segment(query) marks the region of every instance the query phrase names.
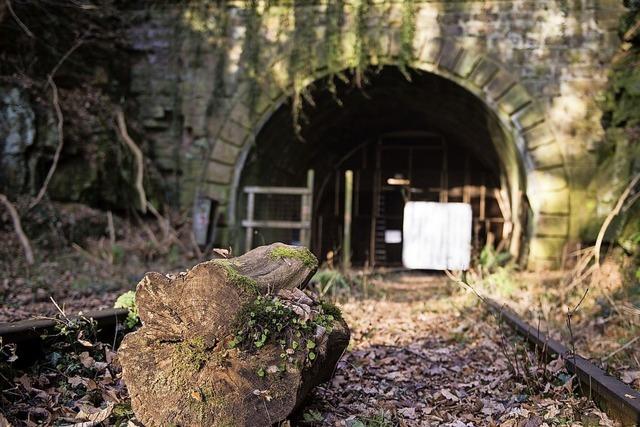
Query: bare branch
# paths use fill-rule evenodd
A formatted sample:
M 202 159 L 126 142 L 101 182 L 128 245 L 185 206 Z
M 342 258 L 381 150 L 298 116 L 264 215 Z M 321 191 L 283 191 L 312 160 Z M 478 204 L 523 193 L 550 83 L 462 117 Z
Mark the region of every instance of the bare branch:
M 144 170 L 144 160 L 142 152 L 128 134 L 124 114 L 121 108 L 116 109 L 116 117 L 119 130 L 122 138 L 133 154 L 137 165 L 136 172 L 135 186 L 138 193 L 140 208 L 143 213 L 146 213 L 148 205 L 146 195 L 143 184 Z
M 18 213 L 15 207 L 8 199 L 5 195 L 0 193 L 0 202 L 5 205 L 12 219 L 15 232 L 19 239 L 21 244 L 23 247 L 26 260 L 29 266 L 34 264 L 34 258 L 32 249 L 28 238 L 23 231 L 20 218 Z
M 28 27 L 21 21 L 14 11 L 10 0 L 6 0 L 6 4 L 9 11 L 16 22 L 30 38 L 35 38 L 34 34 L 30 31 Z
M 60 67 L 72 53 L 80 47 L 84 41 L 83 39 L 79 39 L 61 58 L 51 71 L 48 77 L 48 78 L 51 82 L 53 78 L 56 73 Z
M 62 150 L 64 143 L 63 127 L 64 119 L 61 108 L 60 109 L 58 90 L 56 85 L 50 75 L 48 79 L 48 82 L 52 89 L 53 97 L 53 103 L 57 118 L 58 144 L 55 151 L 52 164 L 36 197 L 29 206 L 30 209 L 37 205 L 45 195 L 48 186 L 57 166 Z
M 613 220 L 620 212 L 624 204 L 632 189 L 633 189 L 640 179 L 640 174 L 636 174 L 629 183 L 626 188 L 620 196 L 613 210 L 608 214 L 599 231 L 594 248 L 595 262 L 598 267 L 600 266 L 600 254 L 601 246 L 607 230 L 610 224 Z

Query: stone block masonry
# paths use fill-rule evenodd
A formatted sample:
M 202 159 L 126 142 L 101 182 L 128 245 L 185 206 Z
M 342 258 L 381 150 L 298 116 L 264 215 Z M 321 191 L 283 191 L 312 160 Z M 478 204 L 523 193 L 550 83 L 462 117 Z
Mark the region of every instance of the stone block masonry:
M 147 130 L 155 139 L 158 164 L 166 174 L 180 177 L 180 202 L 188 207 L 198 195 L 214 197 L 227 209 L 226 218 L 233 227 L 238 180 L 248 150 L 264 122 L 286 100 L 320 78 L 345 70 L 390 65 L 418 69 L 450 79 L 484 101 L 509 133 L 514 155 L 505 160 L 509 176 L 525 175 L 519 189 L 525 193 L 533 210 L 529 265 L 546 267 L 557 261 L 564 244 L 579 237 L 585 214 L 573 214 L 569 193 L 586 190 L 584 180 L 574 175 L 596 161 L 593 148 L 603 139 L 597 98 L 607 80 L 607 64 L 617 48 L 616 26 L 623 9 L 620 0 L 570 2 L 559 0 L 406 1 L 385 0 L 360 8 L 360 2 L 346 0 L 343 5 L 330 1 L 268 4 L 259 1 L 253 9 L 248 2 L 165 4 L 140 12 L 129 34 L 139 59 L 133 66 L 131 89 L 139 101 Z

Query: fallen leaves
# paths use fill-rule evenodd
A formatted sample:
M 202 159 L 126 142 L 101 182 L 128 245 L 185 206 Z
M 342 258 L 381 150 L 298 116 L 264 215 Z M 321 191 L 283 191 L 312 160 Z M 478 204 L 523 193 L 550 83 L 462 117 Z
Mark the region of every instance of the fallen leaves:
M 437 425 L 456 426 L 486 426 L 539 427 L 557 425 L 560 419 L 566 425 L 615 425 L 589 401 L 573 395 L 571 376 L 567 374 L 562 361 L 553 361 L 543 367 L 528 362 L 524 354 L 517 354 L 519 369 L 533 374 L 543 369 L 553 380 L 533 386 L 512 370 L 513 337 L 504 336 L 482 309 L 469 304 L 469 300 L 453 291 L 445 281 L 427 276 L 404 275 L 393 278 L 391 292 L 387 282 L 380 283 L 382 299 L 353 299 L 343 304 L 343 312 L 352 329 L 352 345 L 338 365 L 332 381 L 316 388 L 308 406 L 302 410 L 300 424 L 354 427 L 421 426 Z M 116 352 L 87 334 L 72 333 L 67 347 L 52 349 L 45 365 L 15 375 L 2 389 L 7 389 L 0 398 L 0 410 L 7 418 L 0 415 L 0 427 L 11 420 L 27 426 L 42 424 L 63 423 L 84 427 L 100 424 L 136 425 L 121 376 Z M 266 400 L 274 398 L 270 391 L 256 389 L 252 393 Z M 626 380 L 637 381 L 637 371 L 628 370 Z M 191 394 L 195 401 L 203 397 L 198 389 Z
M 510 370 L 511 363 L 505 355 L 513 350 L 507 347 L 498 328 L 484 310 L 474 306 L 447 286 L 446 281 L 423 275 L 402 275 L 394 278 L 392 283 L 376 283 L 385 298 L 348 301 L 342 305 L 344 315 L 352 329 L 352 345 L 339 364 L 332 382 L 317 388 L 306 413 L 321 414 L 323 421 L 310 424 L 353 427 L 360 425 L 393 426 L 423 426 L 436 425 L 459 426 L 494 426 L 533 427 L 556 424 L 556 420 L 565 420 L 567 425 L 582 425 L 585 417 L 596 417 L 601 425 L 615 425 L 591 403 L 564 388 L 565 381 L 542 384 L 534 390 Z M 549 375 L 565 373 L 562 361 L 548 364 Z M 532 372 L 543 368 L 537 366 L 526 366 Z

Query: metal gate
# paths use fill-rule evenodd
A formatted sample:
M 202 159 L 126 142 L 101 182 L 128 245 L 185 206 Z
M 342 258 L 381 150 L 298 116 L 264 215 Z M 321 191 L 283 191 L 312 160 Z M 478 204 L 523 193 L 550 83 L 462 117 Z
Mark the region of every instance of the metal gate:
M 250 251 L 255 245 L 254 238 L 260 230 L 290 230 L 295 231 L 289 239 L 285 238 L 278 239 L 290 244 L 297 244 L 309 247 L 311 240 L 311 229 L 313 197 L 314 173 L 312 169 L 307 172 L 307 187 L 251 186 L 244 187 L 243 192 L 247 196 L 246 213 L 246 219 L 242 220 L 242 226 L 245 230 L 245 251 Z M 259 243 L 261 244 L 274 243 L 267 240 Z

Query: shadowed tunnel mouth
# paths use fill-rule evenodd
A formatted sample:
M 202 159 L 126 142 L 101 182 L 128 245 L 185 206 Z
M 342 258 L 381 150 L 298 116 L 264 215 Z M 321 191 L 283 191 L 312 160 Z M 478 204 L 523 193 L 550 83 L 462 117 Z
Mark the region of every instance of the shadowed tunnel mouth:
M 472 210 L 472 252 L 477 254 L 487 243 L 508 247 L 510 199 L 504 164 L 499 147 L 507 144 L 507 138 L 494 115 L 480 99 L 456 83 L 434 74 L 410 70 L 404 73 L 394 66 L 367 71 L 364 85 L 357 87 L 351 75 L 346 79 L 319 80 L 311 85 L 299 114 L 300 133 L 296 134 L 290 102 L 283 104 L 271 115 L 259 132 L 243 169 L 238 192 L 237 217 L 244 218 L 247 200 L 241 189 L 246 186 L 305 186 L 308 169 L 315 170 L 312 216 L 311 249 L 322 262 L 340 252 L 342 243 L 344 208 L 344 171 L 353 170 L 352 261 L 355 265 L 400 266 L 402 259 L 402 244 L 389 242 L 393 233 L 402 233 L 403 207 L 409 201 L 458 202 L 470 203 Z M 256 200 L 254 219 L 300 221 L 299 199 L 283 195 L 260 195 Z M 300 231 L 259 228 L 254 231 L 253 246 L 277 241 L 300 243 Z

